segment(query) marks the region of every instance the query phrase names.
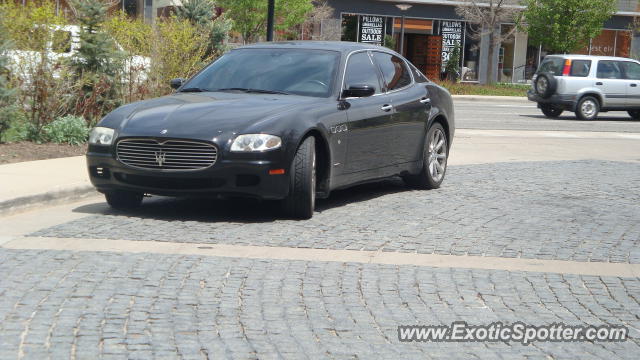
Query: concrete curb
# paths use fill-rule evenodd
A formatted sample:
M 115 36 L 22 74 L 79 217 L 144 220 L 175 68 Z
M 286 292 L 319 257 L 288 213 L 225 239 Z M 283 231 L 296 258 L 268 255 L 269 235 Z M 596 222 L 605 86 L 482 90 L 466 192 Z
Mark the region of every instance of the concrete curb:
M 453 99 L 456 100 L 468 101 L 489 102 L 495 103 L 499 102 L 522 103 L 527 103 L 534 104 L 528 100 L 527 97 L 505 96 L 490 96 L 468 95 L 452 95 Z
M 71 201 L 81 200 L 88 197 L 95 196 L 99 194 L 92 185 L 83 185 L 79 186 L 69 187 L 63 189 L 44 192 L 26 196 L 19 197 L 0 202 L 0 216 L 6 216 L 25 211 L 38 207 L 55 205 Z

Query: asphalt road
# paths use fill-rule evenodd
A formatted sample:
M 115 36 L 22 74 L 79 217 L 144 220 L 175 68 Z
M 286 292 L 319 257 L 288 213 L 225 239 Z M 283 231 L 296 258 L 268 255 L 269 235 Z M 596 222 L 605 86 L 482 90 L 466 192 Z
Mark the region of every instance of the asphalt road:
M 120 212 L 110 210 L 101 197 L 0 218 L 0 359 L 279 359 L 374 359 L 423 358 L 446 359 L 636 359 L 640 345 L 640 124 L 618 116 L 587 123 L 568 118 L 546 120 L 529 104 L 492 104 L 456 101 L 458 128 L 444 185 L 439 190 L 419 191 L 408 188 L 395 179 L 335 192 L 329 199 L 318 202 L 315 217 L 307 221 L 282 220 L 274 203 L 243 200 L 149 198 L 136 211 Z M 522 322 L 537 326 L 554 323 L 627 326 L 631 338 L 623 342 L 535 342 L 529 346 L 503 342 L 407 343 L 398 341 L 398 325 L 447 325 L 461 320 L 473 325 Z
M 565 112 L 557 119 L 549 119 L 545 117 L 533 102 L 496 102 L 474 101 L 454 100 L 457 124 L 457 128 L 478 129 L 538 130 L 567 131 L 596 131 L 619 132 L 640 132 L 640 121 L 632 120 L 626 112 L 613 112 L 601 113 L 597 121 L 586 121 L 578 120 L 573 113 Z

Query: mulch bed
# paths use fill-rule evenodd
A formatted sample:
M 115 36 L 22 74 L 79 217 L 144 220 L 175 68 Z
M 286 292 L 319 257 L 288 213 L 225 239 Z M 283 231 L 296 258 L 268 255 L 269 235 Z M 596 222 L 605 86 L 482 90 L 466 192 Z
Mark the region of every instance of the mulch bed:
M 28 161 L 49 159 L 76 156 L 84 155 L 86 153 L 87 145 L 73 145 L 46 143 L 47 144 L 39 144 L 31 142 L 19 142 L 17 143 L 12 143 L 0 144 L 0 164 L 14 163 Z

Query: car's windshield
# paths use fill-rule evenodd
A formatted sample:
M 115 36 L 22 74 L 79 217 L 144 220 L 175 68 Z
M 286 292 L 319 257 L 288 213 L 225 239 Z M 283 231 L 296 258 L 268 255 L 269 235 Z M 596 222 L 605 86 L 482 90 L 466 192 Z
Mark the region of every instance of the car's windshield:
M 338 65 L 339 53 L 333 51 L 294 49 L 240 49 L 232 51 L 220 58 L 188 82 L 182 87 L 183 91 L 239 91 L 261 93 L 293 94 L 306 96 L 325 97 L 330 96 Z

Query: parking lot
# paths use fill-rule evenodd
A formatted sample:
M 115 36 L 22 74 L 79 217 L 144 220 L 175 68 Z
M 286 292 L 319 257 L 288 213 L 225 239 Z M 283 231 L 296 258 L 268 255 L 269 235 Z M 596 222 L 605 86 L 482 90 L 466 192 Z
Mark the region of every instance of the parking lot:
M 48 358 L 103 359 L 152 358 L 210 359 L 331 358 L 341 359 L 398 358 L 637 358 L 640 347 L 640 126 L 621 113 L 604 113 L 597 122 L 578 121 L 567 113 L 557 120 L 545 119 L 533 103 L 456 101 L 457 129 L 445 182 L 439 190 L 416 191 L 393 179 L 335 192 L 330 198 L 318 202 L 316 215 L 309 221 L 282 220 L 273 203 L 248 200 L 219 200 L 150 198 L 136 211 L 122 212 L 111 211 L 100 197 L 0 218 L 0 358 Z M 497 342 L 405 343 L 398 341 L 398 325 L 448 325 L 456 320 L 478 325 L 501 321 L 541 325 L 559 322 L 574 325 L 625 325 L 631 338 L 624 342 L 537 342 L 530 345 Z

